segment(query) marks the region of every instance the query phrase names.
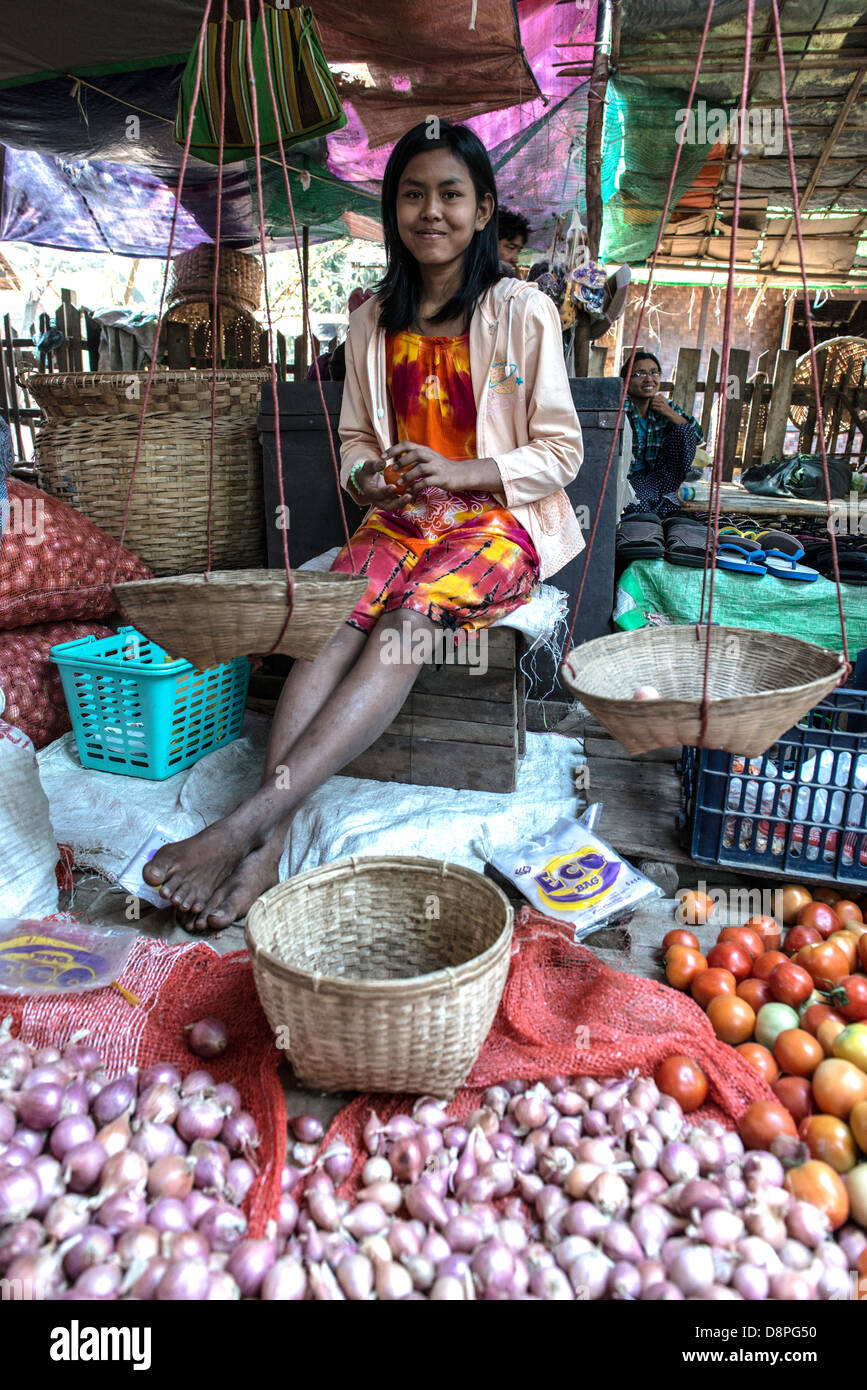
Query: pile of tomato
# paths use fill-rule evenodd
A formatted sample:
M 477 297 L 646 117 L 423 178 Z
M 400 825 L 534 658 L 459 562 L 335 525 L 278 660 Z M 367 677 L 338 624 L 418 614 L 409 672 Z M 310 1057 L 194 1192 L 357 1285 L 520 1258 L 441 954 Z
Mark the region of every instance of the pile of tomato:
M 803 1197 L 815 1188 L 830 1216 L 845 1220 L 849 1205 L 842 1176 L 851 1174 L 859 1193 L 867 1187 L 867 1005 L 867 906 L 831 889 L 811 891 L 800 885 L 788 885 L 783 892 L 782 926 L 772 917 L 752 917 L 741 926 L 725 926 L 705 956 L 693 931 L 673 929 L 663 939 L 666 980 L 672 987 L 689 992 L 705 1011 L 718 1038 L 731 1045 L 770 1083 L 777 1100 L 751 1105 L 738 1125 L 747 1147 L 767 1149 L 782 1135 L 801 1142 L 792 1149 L 802 1157 Z M 682 899 L 681 916 L 692 926 L 712 918 L 714 903 L 703 894 L 689 893 Z

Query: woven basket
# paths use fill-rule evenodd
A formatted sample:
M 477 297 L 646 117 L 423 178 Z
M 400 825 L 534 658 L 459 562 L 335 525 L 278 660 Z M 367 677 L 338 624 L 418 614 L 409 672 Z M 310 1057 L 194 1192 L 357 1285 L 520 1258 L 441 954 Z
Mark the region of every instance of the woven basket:
M 256 257 L 221 244 L 220 249 L 217 292 L 218 301 L 231 300 L 252 314 L 259 308 L 262 294 L 263 274 L 261 261 Z M 213 297 L 213 284 L 215 248 L 211 242 L 201 244 L 173 259 L 168 292 L 168 302 L 170 306 L 182 299 L 210 302 Z
M 820 385 L 827 392 L 843 388 L 849 377 L 849 390 L 860 387 L 863 368 L 867 357 L 867 338 L 852 336 L 842 336 L 826 340 L 816 347 L 816 356 Z M 810 405 L 793 403 L 790 407 L 790 417 L 800 430 L 804 428 L 810 408 L 814 406 L 810 355 L 808 351 L 798 359 L 793 380 L 793 390 L 808 390 L 810 394 Z M 832 411 L 827 410 L 823 399 L 823 417 L 826 439 L 830 439 Z M 829 354 L 831 359 L 829 368 L 827 365 Z M 843 417 L 848 421 L 848 414 Z
M 136 628 L 175 657 L 183 657 L 200 670 L 246 655 L 268 653 L 280 635 L 287 614 L 287 585 L 284 570 L 253 569 L 203 574 L 188 574 L 151 581 L 136 581 L 115 585 L 114 593 L 123 612 Z M 367 579 L 344 574 L 302 570 L 293 573 L 294 603 L 291 621 L 276 651 L 297 658 L 313 661 L 347 619 L 367 589 Z
M 158 372 L 154 376 L 124 543 L 159 576 L 206 568 L 211 428 L 211 372 Z M 49 375 L 30 380 L 29 386 L 50 418 L 37 434 L 36 461 L 39 486 L 76 508 L 112 537 L 120 536 L 136 448 L 145 374 Z M 267 373 L 246 371 L 217 373 L 211 566 L 216 569 L 249 568 L 262 564 L 265 558 L 264 507 L 261 454 L 257 427 L 258 397 Z
M 140 417 L 147 377 L 147 371 L 126 373 L 72 373 L 34 374 L 27 377 L 26 386 L 48 419 L 80 419 L 85 415 L 108 416 L 126 415 Z M 146 414 L 177 412 L 210 418 L 212 374 L 209 369 L 201 372 L 186 370 L 154 371 Z M 216 397 L 216 418 L 229 414 L 245 416 L 252 423 L 257 420 L 261 383 L 269 379 L 269 373 L 260 369 L 255 372 L 217 370 Z
M 705 743 L 700 745 L 700 715 L 707 627 L 696 638 L 696 625 L 653 628 L 595 639 L 573 650 L 565 660 L 561 676 L 570 691 L 631 755 L 681 745 L 720 749 L 746 756 L 759 756 L 846 678 L 841 654 L 786 635 L 733 627 L 712 627 L 709 672 L 709 713 Z M 642 685 L 654 686 L 660 693 L 660 701 L 634 701 L 633 692 Z
M 239 350 L 240 340 L 244 329 L 249 330 L 252 354 L 258 364 L 261 326 L 247 310 L 233 301 L 221 299 L 218 303 L 219 338 L 218 356 L 222 361 L 227 357 L 226 334 L 234 331 L 236 339 L 235 353 Z M 186 325 L 189 330 L 190 353 L 196 357 L 194 335 L 199 326 L 205 328 L 203 355 L 209 362 L 213 352 L 212 340 L 213 322 L 211 303 L 193 299 L 182 299 L 171 307 L 165 315 L 165 323 L 178 323 Z
M 266 892 L 252 907 L 246 920 L 246 940 L 261 1004 L 301 1084 L 313 1090 L 395 1092 L 452 1097 L 470 1072 L 494 1019 L 508 973 L 511 948 L 513 912 L 503 892 L 487 878 L 469 869 L 426 858 L 354 858 L 304 873 Z

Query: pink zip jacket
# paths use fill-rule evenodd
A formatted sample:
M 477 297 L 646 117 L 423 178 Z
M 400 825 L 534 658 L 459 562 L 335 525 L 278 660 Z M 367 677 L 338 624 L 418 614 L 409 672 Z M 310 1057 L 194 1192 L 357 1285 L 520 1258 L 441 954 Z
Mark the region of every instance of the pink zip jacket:
M 479 298 L 470 323 L 470 365 L 477 407 L 477 453 L 480 458 L 494 458 L 500 472 L 503 487 L 492 494 L 499 505 L 505 505 L 530 535 L 540 559 L 540 580 L 555 574 L 585 547 L 581 529 L 563 488 L 576 476 L 583 458 L 582 434 L 573 403 L 562 349 L 561 324 L 554 303 L 533 284 L 510 278 L 498 281 Z M 398 438 L 387 389 L 385 331 L 378 326 L 378 305 L 375 295 L 351 314 L 346 347 L 346 374 L 339 427 L 341 443 L 341 481 L 344 487 L 355 464 L 378 458 Z

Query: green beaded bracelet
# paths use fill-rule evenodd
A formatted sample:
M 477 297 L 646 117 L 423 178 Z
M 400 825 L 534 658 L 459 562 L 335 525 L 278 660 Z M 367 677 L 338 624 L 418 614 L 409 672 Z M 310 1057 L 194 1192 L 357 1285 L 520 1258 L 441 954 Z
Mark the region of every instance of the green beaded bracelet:
M 356 464 L 351 471 L 348 480 L 350 487 L 354 489 L 358 495 L 362 495 L 355 482 L 356 474 L 365 466 L 363 461 Z

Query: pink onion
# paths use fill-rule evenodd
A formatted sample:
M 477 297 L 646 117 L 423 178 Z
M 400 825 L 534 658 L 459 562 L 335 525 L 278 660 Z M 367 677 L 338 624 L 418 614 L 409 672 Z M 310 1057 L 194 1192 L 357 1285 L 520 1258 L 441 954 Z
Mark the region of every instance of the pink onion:
M 26 1219 L 39 1203 L 42 1194 L 40 1184 L 35 1174 L 25 1167 L 11 1169 L 7 1169 L 0 1173 L 0 1225 L 14 1223 Z
M 307 1288 L 307 1277 L 302 1264 L 298 1259 L 288 1256 L 277 1260 L 266 1273 L 261 1286 L 260 1296 L 263 1301 L 298 1301 L 304 1299 Z
M 184 1201 L 184 1208 L 191 1226 L 197 1227 L 203 1216 L 216 1204 L 216 1198 L 208 1195 L 195 1188 Z
M 235 1280 L 243 1297 L 251 1297 L 258 1293 L 265 1277 L 275 1262 L 277 1253 L 275 1244 L 272 1240 L 246 1239 L 239 1242 L 232 1251 L 226 1266 L 227 1271 Z
M 226 1117 L 218 1136 L 232 1154 L 240 1154 L 248 1159 L 259 1143 L 258 1131 L 254 1117 L 245 1111 Z
M 177 1132 L 184 1141 L 191 1142 L 202 1139 L 216 1139 L 223 1129 L 225 1124 L 230 1123 L 234 1116 L 226 1119 L 221 1108 L 214 1101 L 204 1097 L 198 1096 L 186 1101 L 179 1110 L 175 1121 Z
M 205 1237 L 212 1249 L 226 1251 L 231 1251 L 245 1236 L 247 1229 L 247 1221 L 242 1212 L 226 1204 L 217 1204 L 209 1210 L 199 1222 L 197 1228 Z
M 161 1197 L 151 1204 L 148 1211 L 148 1222 L 162 1233 L 186 1231 L 190 1229 L 188 1217 L 182 1200 L 171 1197 Z
M 154 1299 L 158 1285 L 169 1266 L 169 1261 L 164 1258 L 157 1256 L 149 1260 L 144 1270 L 132 1286 L 132 1292 L 136 1299 L 148 1301 Z
M 107 1084 L 95 1098 L 91 1106 L 92 1115 L 98 1124 L 105 1125 L 116 1119 L 124 1112 L 130 1110 L 135 1101 L 137 1086 L 136 1080 L 130 1076 L 125 1076 Z
M 108 1197 L 99 1208 L 97 1219 L 112 1235 L 118 1235 L 134 1227 L 146 1224 L 146 1204 L 143 1196 L 130 1190 L 123 1190 Z
M 180 1094 L 186 1098 L 195 1096 L 212 1095 L 216 1084 L 212 1074 L 202 1069 L 197 1069 L 188 1073 L 180 1084 Z
M 169 1125 L 149 1122 L 145 1122 L 134 1135 L 129 1145 L 131 1151 L 140 1154 L 149 1163 L 176 1152 L 179 1142 L 177 1134 Z
M 180 1073 L 171 1063 L 158 1063 L 142 1069 L 138 1075 L 138 1084 L 140 1093 L 144 1092 L 154 1085 L 159 1084 L 164 1084 L 175 1087 L 180 1087 L 182 1080 Z
M 70 1150 L 78 1145 L 94 1140 L 96 1132 L 95 1123 L 87 1116 L 75 1115 L 60 1120 L 53 1128 L 49 1142 L 49 1148 L 54 1157 L 63 1161 Z
M 192 1052 L 201 1058 L 212 1059 L 221 1056 L 226 1050 L 229 1040 L 226 1025 L 220 1020 L 208 1018 L 200 1020 L 192 1025 L 188 1025 L 188 1044 Z
M 114 1241 L 111 1234 L 101 1226 L 88 1226 L 81 1234 L 67 1252 L 63 1261 L 64 1269 L 69 1278 L 75 1281 L 86 1268 L 104 1263 L 114 1251 Z
M 736 1292 L 740 1293 L 742 1298 L 749 1301 L 764 1301 L 768 1298 L 769 1288 L 769 1278 L 765 1269 L 757 1265 L 745 1262 L 738 1265 L 733 1272 L 731 1283 Z
M 195 1165 L 195 1160 L 176 1156 L 165 1156 L 152 1164 L 147 1175 L 147 1191 L 150 1196 L 156 1198 L 173 1198 L 183 1200 L 191 1193 L 193 1185 L 193 1174 L 192 1169 Z
M 136 1120 L 164 1124 L 174 1123 L 181 1107 L 181 1101 L 177 1088 L 163 1083 L 156 1083 L 140 1093 L 135 1108 Z
M 49 1082 L 36 1085 L 19 1093 L 17 1107 L 19 1122 L 35 1130 L 45 1130 L 53 1127 L 61 1117 L 64 1092 L 64 1086 L 56 1082 Z
M 136 1188 L 143 1191 L 149 1171 L 147 1162 L 142 1155 L 127 1149 L 109 1157 L 102 1171 L 99 1187 L 101 1193 L 110 1194 L 130 1188 Z
M 83 1043 L 69 1043 L 62 1053 L 62 1060 L 73 1072 L 84 1075 L 102 1068 L 102 1060 L 96 1049 Z
M 0 1275 L 2 1275 L 8 1266 L 20 1256 L 36 1254 L 42 1244 L 43 1229 L 38 1221 L 29 1218 L 13 1226 L 9 1226 L 0 1231 Z
M 86 1193 L 95 1187 L 108 1160 L 108 1156 L 104 1148 L 94 1139 L 74 1146 L 67 1150 L 63 1159 L 63 1176 L 68 1188 L 75 1193 Z
M 62 1243 L 86 1228 L 89 1220 L 89 1204 L 79 1198 L 68 1195 L 57 1198 L 51 1205 L 42 1220 L 46 1233 L 52 1241 Z
M 36 1216 L 44 1216 L 53 1202 L 64 1193 L 61 1163 L 48 1154 L 40 1154 L 27 1165 L 29 1171 L 35 1175 L 40 1187 L 40 1198 L 33 1210 Z
M 607 1291 L 611 1298 L 617 1300 L 635 1300 L 640 1298 L 643 1286 L 641 1275 L 636 1265 L 626 1261 L 617 1261 L 610 1272 L 607 1287 Z
M 188 1257 L 172 1261 L 168 1264 L 159 1281 L 154 1295 L 157 1301 L 201 1301 L 207 1298 L 210 1281 L 210 1272 L 204 1259 Z
M 159 1254 L 161 1238 L 160 1233 L 153 1227 L 147 1224 L 142 1224 L 128 1229 L 119 1235 L 115 1246 L 116 1252 L 122 1261 L 132 1265 L 144 1262 Z
M 226 1270 L 210 1270 L 209 1275 L 208 1291 L 206 1296 L 208 1301 L 234 1301 L 240 1299 L 240 1291 L 235 1281 Z M 261 1293 L 260 1298 L 265 1296 Z
M 577 1299 L 594 1301 L 602 1298 L 606 1289 L 613 1265 L 612 1261 L 598 1249 L 578 1257 L 570 1267 L 568 1273 L 570 1282 L 575 1292 Z

